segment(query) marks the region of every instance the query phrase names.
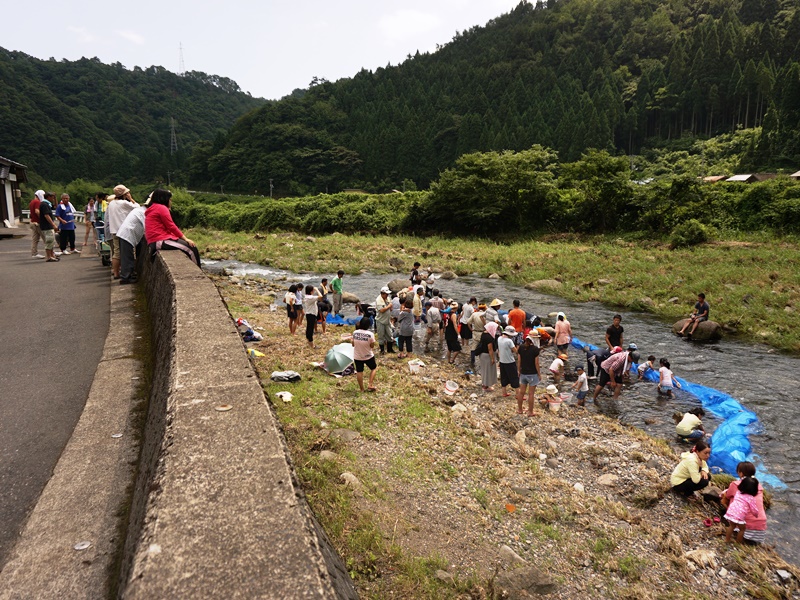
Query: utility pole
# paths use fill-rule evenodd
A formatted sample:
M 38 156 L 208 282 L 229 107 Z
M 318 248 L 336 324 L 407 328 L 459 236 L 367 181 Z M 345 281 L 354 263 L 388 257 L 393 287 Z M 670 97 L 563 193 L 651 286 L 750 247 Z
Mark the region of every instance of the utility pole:
M 273 195 L 273 180 L 271 177 L 269 180 L 270 199 L 272 199 Z
M 182 47 L 182 43 L 179 43 L 179 64 L 178 75 L 182 77 L 185 75 L 185 69 L 183 53 Z

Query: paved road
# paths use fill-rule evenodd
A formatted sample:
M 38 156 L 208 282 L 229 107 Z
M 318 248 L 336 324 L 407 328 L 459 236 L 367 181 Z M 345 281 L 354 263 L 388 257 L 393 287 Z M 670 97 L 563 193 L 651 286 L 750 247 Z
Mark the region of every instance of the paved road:
M 30 258 L 30 236 L 21 239 L 0 239 L 0 570 L 5 563 L 16 539 L 50 476 L 83 410 L 109 327 L 110 272 L 97 257 L 65 256 L 56 264 Z

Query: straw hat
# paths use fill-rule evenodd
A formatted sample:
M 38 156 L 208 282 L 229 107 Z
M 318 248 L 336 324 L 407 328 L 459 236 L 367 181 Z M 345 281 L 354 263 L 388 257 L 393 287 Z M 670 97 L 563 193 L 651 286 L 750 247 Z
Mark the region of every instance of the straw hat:
M 490 304 L 490 307 L 495 307 L 500 306 L 505 303 L 501 300 L 497 298 L 496 298 L 492 300 Z

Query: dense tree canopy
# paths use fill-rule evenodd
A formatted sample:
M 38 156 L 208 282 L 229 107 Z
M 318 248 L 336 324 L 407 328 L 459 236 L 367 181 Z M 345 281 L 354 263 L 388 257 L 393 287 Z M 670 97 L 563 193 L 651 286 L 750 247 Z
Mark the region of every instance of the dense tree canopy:
M 631 155 L 682 138 L 705 138 L 763 125 L 763 136 L 752 144 L 747 167 L 791 167 L 800 164 L 800 63 L 800 10 L 794 0 L 541 0 L 535 3 L 523 1 L 510 13 L 461 33 L 435 52 L 410 56 L 400 65 L 360 72 L 353 77 L 333 83 L 316 79 L 307 91 L 260 109 L 240 120 L 213 155 L 196 157 L 202 164 L 192 166 L 197 183 L 242 190 L 265 189 L 271 177 L 279 193 L 298 194 L 354 187 L 389 190 L 408 178 L 425 188 L 462 155 L 478 151 L 521 151 L 536 144 L 556 150 L 561 161 L 576 161 L 590 148 Z
M 74 61 L 39 60 L 20 52 L 12 52 L 0 49 L 0 153 L 22 162 L 45 179 L 67 181 L 80 177 L 112 181 L 134 177 L 144 180 L 166 179 L 168 171 L 180 170 L 198 139 L 213 139 L 217 132 L 224 133 L 239 116 L 264 103 L 242 92 L 236 83 L 226 78 L 192 71 L 181 77 L 160 67 L 126 69 L 122 64 L 104 65 L 97 58 Z M 178 148 L 176 155 L 170 152 L 171 119 L 175 120 Z

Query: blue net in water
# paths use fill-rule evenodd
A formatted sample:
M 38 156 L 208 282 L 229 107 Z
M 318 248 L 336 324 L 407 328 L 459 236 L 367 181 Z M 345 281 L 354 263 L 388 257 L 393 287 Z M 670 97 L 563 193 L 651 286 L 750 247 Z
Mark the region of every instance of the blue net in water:
M 756 476 L 762 484 L 777 489 L 787 489 L 786 484 L 774 475 L 769 474 L 757 455 L 751 453 L 752 448 L 748 435 L 762 430 L 756 413 L 746 409 L 736 400 L 730 396 L 713 388 L 690 382 L 676 377 L 682 391 L 689 393 L 701 401 L 702 408 L 722 420 L 712 435 L 711 442 L 712 453 L 708 461 L 709 465 L 731 475 L 736 475 L 736 467 L 739 462 L 750 461 L 756 465 L 757 471 Z M 571 344 L 575 348 L 582 349 L 587 346 L 593 351 L 598 347 L 584 342 L 573 336 Z M 643 375 L 644 379 L 657 383 L 659 379 L 658 370 L 648 370 Z M 631 372 L 637 372 L 639 366 L 635 363 L 631 365 Z

